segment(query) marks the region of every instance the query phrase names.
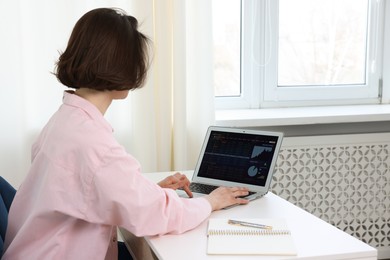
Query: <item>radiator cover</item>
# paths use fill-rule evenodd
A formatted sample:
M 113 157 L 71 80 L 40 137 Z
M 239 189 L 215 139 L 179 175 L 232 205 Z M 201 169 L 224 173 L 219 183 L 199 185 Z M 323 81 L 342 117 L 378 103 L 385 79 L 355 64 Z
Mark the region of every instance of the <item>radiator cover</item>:
M 276 165 L 275 173 L 271 187 L 271 191 L 294 204 L 370 245 L 378 249 L 378 258 L 390 258 L 390 133 L 378 133 L 374 134 L 343 135 L 307 137 L 285 137 Z

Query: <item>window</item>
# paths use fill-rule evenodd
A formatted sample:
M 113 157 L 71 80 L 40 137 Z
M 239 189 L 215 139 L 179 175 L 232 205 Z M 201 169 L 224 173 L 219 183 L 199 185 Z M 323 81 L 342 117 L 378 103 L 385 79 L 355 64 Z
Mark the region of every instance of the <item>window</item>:
M 217 106 L 221 108 L 249 108 L 272 107 L 353 104 L 369 104 L 380 103 L 381 91 L 383 28 L 383 5 L 382 1 L 358 0 L 244 0 L 213 0 L 214 64 L 215 93 Z
M 240 40 L 241 8 L 241 0 L 212 0 L 212 6 L 214 11 L 213 22 L 214 42 L 213 50 L 214 56 L 214 75 L 215 93 L 217 97 L 230 96 L 240 96 L 241 92 L 240 83 L 240 52 L 241 44 Z M 217 10 L 225 10 L 222 12 Z

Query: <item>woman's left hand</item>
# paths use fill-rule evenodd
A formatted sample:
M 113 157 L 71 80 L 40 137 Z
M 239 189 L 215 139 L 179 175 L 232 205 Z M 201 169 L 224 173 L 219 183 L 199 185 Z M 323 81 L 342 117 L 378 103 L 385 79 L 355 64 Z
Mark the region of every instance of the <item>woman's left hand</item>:
M 190 182 L 187 177 L 183 174 L 177 172 L 173 175 L 169 176 L 158 183 L 159 186 L 163 188 L 170 188 L 175 190 L 179 188 L 183 188 L 184 190 L 191 199 L 194 196 L 189 188 Z

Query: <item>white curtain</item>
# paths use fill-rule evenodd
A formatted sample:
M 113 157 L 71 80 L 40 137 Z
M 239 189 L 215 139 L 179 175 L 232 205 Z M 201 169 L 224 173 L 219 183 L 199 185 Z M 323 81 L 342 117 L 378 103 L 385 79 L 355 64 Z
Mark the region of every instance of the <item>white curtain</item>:
M 141 162 L 144 172 L 180 170 L 193 169 L 207 128 L 214 122 L 214 111 L 212 77 L 211 18 L 211 3 L 207 0 L 160 0 L 84 1 L 72 0 L 50 1 L 9 0 L 0 2 L 0 85 L 1 89 L 0 102 L 1 127 L 0 144 L 0 174 L 17 187 L 27 174 L 30 162 L 30 151 L 31 145 L 49 118 L 61 104 L 62 94 L 65 89 L 51 73 L 59 51 L 64 50 L 71 31 L 75 23 L 85 12 L 98 7 L 120 7 L 140 21 L 140 30 L 149 36 L 153 43 L 153 61 L 145 88 L 131 92 L 128 99 L 114 102 L 106 115 L 107 119 L 113 127 L 118 141 Z

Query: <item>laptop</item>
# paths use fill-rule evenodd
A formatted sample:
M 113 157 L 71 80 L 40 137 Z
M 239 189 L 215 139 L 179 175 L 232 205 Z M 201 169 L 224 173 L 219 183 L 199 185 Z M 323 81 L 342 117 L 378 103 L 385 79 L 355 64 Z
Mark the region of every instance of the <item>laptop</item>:
M 277 132 L 264 131 L 212 126 L 210 126 L 207 131 L 205 139 L 201 149 L 200 155 L 194 171 L 190 187 L 194 197 L 199 196 L 203 196 L 219 186 L 234 186 L 247 187 L 250 192 L 245 198 L 251 200 L 259 198 L 263 196 L 268 192 L 274 172 L 276 162 L 282 142 L 283 133 Z M 178 191 L 179 195 L 184 197 L 188 196 L 182 191 Z

